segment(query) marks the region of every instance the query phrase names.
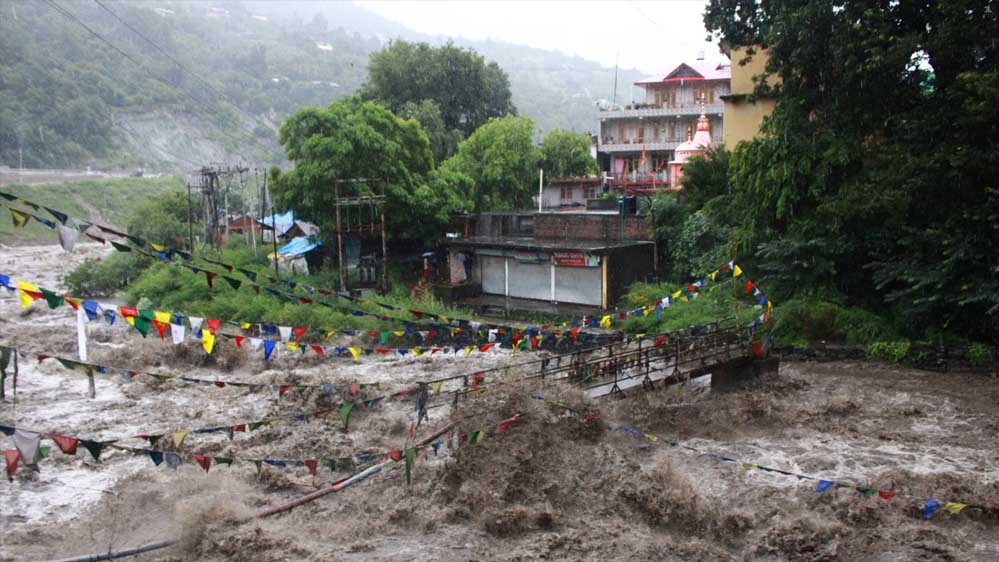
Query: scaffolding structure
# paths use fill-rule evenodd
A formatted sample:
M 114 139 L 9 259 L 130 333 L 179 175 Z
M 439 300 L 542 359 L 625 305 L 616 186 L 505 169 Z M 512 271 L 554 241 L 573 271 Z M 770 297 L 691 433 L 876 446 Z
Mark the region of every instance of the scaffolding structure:
M 380 232 L 382 253 L 381 260 L 381 279 L 378 289 L 383 292 L 388 291 L 387 262 L 387 248 L 385 214 L 385 180 L 381 178 L 351 178 L 334 180 L 338 271 L 341 290 L 350 290 L 344 256 L 343 237 L 344 233 L 374 233 L 376 229 Z M 377 185 L 378 193 L 373 195 L 353 195 L 341 197 L 341 186 L 354 185 L 359 184 Z

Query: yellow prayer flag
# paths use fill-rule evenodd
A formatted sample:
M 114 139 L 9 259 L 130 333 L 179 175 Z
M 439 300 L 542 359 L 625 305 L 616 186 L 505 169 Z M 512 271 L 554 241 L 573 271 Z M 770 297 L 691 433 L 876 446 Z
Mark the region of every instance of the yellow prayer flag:
M 30 307 L 35 299 L 27 292 L 39 293 L 39 288 L 35 285 L 23 281 L 19 281 L 17 283 L 21 307 L 26 308 Z
M 172 441 L 175 448 L 179 449 L 189 433 L 190 432 L 184 431 L 179 432 L 172 433 Z
M 610 315 L 606 315 L 601 318 L 600 323 L 599 323 L 602 328 L 606 329 L 610 329 L 611 325 L 611 317 Z
M 215 340 L 215 336 L 210 330 L 206 329 L 202 329 L 202 345 L 207 353 L 211 354 L 214 347 Z
M 394 331 L 392 332 L 395 336 L 399 337 L 403 337 L 405 335 L 405 331 Z
M 475 347 L 473 346 L 466 346 L 465 348 L 466 356 L 470 354 L 473 349 L 475 349 Z
M 745 461 L 741 461 L 740 464 L 743 468 L 750 469 L 756 468 L 758 466 L 757 465 Z
M 240 323 L 240 328 L 244 330 L 247 330 L 251 328 L 251 323 L 247 322 L 242 322 L 244 323 Z
M 348 347 L 348 351 L 350 352 L 353 357 L 355 361 L 358 361 L 362 350 L 360 348 L 354 347 Z
M 168 312 L 154 311 L 154 317 L 156 321 L 165 324 L 169 324 L 171 319 L 171 313 Z
M 963 509 L 967 507 L 967 504 L 956 502 L 946 502 L 943 508 L 952 514 L 956 514 L 960 513 Z
M 332 329 L 328 329 L 330 330 L 326 330 L 325 337 L 327 339 L 334 335 L 336 332 L 336 330 Z
M 634 341 L 642 340 L 646 335 L 645 333 L 638 333 L 634 335 Z
M 742 273 L 742 271 L 740 267 L 736 264 L 733 268 L 733 277 L 739 277 Z
M 299 344 L 295 342 L 285 342 L 286 347 L 291 350 L 296 352 L 299 348 Z
M 709 276 L 712 281 L 715 281 L 718 273 L 718 270 L 714 270 Z
M 135 325 L 135 317 L 133 316 L 126 316 L 124 317 L 127 323 L 134 327 Z
M 677 290 L 672 294 L 672 298 L 675 299 L 679 298 L 681 296 L 682 292 L 682 290 Z
M 444 316 L 440 316 L 440 320 L 445 324 L 449 323 L 449 321 L 448 317 Z
M 487 431 L 486 429 L 481 429 L 478 433 L 476 441 L 476 444 L 481 444 L 481 443 L 484 439 L 486 435 Z
M 443 385 L 443 381 L 438 381 L 433 383 L 432 383 L 431 387 L 433 390 L 434 394 L 439 394 L 442 386 Z
M 9 208 L 12 218 L 13 223 L 15 227 L 23 227 L 29 219 L 29 215 L 25 213 L 15 209 Z
M 681 297 L 681 300 L 684 302 L 689 302 L 689 300 L 687 296 L 685 295 Z
M 643 434 L 649 441 L 656 442 L 658 441 L 658 437 L 654 435 L 647 433 Z
M 167 251 L 167 247 L 166 246 L 150 242 L 150 246 L 157 252 L 163 253 Z
M 64 295 L 63 297 L 68 304 L 69 302 L 74 309 L 78 308 L 81 303 L 82 305 L 83 299 L 81 299 Z
M 418 356 L 422 355 L 423 351 L 421 348 L 412 348 L 411 351 L 414 354 L 412 355 Z

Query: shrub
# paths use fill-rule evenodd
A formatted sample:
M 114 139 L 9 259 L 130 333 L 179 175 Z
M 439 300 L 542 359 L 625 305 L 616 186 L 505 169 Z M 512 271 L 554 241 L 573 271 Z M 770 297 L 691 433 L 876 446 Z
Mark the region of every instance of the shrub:
M 114 254 L 103 260 L 94 258 L 87 259 L 63 278 L 70 295 L 85 298 L 93 298 L 110 297 L 126 287 L 130 281 L 141 273 L 136 268 L 136 260 L 129 254 Z
M 780 312 L 777 316 L 776 337 L 780 343 L 805 343 L 818 341 L 859 345 L 867 344 L 874 341 L 897 338 L 898 332 L 891 322 L 863 309 L 845 306 L 825 297 L 799 297 L 790 300 L 780 306 Z
M 902 362 L 909 354 L 911 343 L 905 339 L 898 341 L 880 341 L 869 344 L 867 348 L 867 358 L 874 360 L 883 360 L 898 363 Z
M 990 347 L 984 344 L 978 343 L 974 343 L 968 346 L 968 356 L 971 363 L 976 366 L 983 366 L 991 363 L 993 359 L 992 351 Z

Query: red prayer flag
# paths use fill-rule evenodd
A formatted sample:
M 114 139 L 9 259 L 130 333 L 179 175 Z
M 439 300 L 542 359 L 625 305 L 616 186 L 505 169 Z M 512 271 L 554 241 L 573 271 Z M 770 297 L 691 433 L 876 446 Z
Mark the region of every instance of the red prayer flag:
M 666 336 L 659 336 L 656 341 L 654 347 L 658 348 L 665 344 L 667 340 Z
M 571 336 L 573 340 L 577 339 L 578 331 L 579 333 L 579 328 L 573 328 L 570 332 Z
M 213 280 L 217 273 L 205 270 L 204 269 L 205 276 L 206 274 L 206 279 L 207 285 L 210 289 L 213 288 Z
M 165 335 L 167 327 L 167 324 L 160 322 L 156 320 L 153 320 L 153 323 L 161 339 L 161 341 L 165 341 Z
M 879 497 L 885 500 L 889 500 L 895 496 L 896 494 L 895 492 L 885 491 L 879 491 L 878 493 Z
M 442 350 L 439 348 L 431 348 L 431 355 L 432 355 Z
M 62 294 L 64 300 L 75 310 L 79 310 L 79 305 L 80 301 L 66 294 Z
M 119 309 L 119 313 L 124 317 L 138 317 L 138 312 L 135 307 L 130 307 L 120 306 Z
M 204 320 L 205 324 L 213 335 L 217 332 L 221 326 L 221 320 L 217 319 L 209 318 Z
M 358 394 L 359 390 L 359 384 L 357 383 L 350 383 L 348 386 L 348 392 L 349 392 L 351 396 L 355 396 Z
M 484 353 L 485 352 L 489 351 L 494 345 L 493 343 L 489 343 L 482 345 L 479 347 L 479 351 Z
M 299 297 L 299 303 L 302 304 L 312 304 L 315 302 L 311 299 L 305 298 L 303 297 Z
M 203 455 L 199 455 L 195 454 L 193 457 L 202 468 L 208 473 L 212 461 L 211 457 Z
M 213 384 L 218 387 L 221 388 L 226 387 L 225 382 L 221 381 L 217 381 Z
M 231 426 L 231 431 L 236 432 L 245 432 L 246 430 L 246 425 L 244 424 L 239 424 Z
M 237 347 L 237 348 L 241 348 L 242 342 L 244 341 L 245 337 L 245 336 L 238 335 L 234 337 Z
M 321 345 L 314 344 L 310 344 L 310 346 L 309 346 L 316 354 L 321 356 L 325 355 L 325 351 Z
M 302 337 L 306 331 L 306 327 L 293 327 L 293 331 L 295 338 L 296 343 L 300 343 Z
M 3 450 L 6 463 L 6 469 L 8 480 L 12 481 L 21 455 L 17 449 Z
M 374 351 L 379 354 L 386 355 L 391 352 L 391 350 L 386 348 L 376 348 Z
M 752 280 L 747 280 L 744 290 L 744 294 L 748 294 L 755 286 L 755 285 Z
M 318 461 L 315 459 L 305 459 L 305 464 L 308 468 L 309 473 L 313 476 L 315 476 L 317 472 Z
M 473 375 L 471 385 L 472 388 L 476 388 L 476 387 L 484 382 L 485 378 L 485 374 L 482 372 L 478 372 Z
M 400 450 L 393 450 L 388 453 L 388 456 L 393 460 L 397 462 L 401 461 L 403 457 L 403 452 Z
M 367 335 L 373 337 L 379 337 L 379 332 L 375 330 L 369 330 L 368 332 L 367 330 Z
M 537 348 L 538 344 L 538 341 L 536 336 L 531 336 L 530 339 L 532 348 Z
M 521 419 L 521 415 L 518 414 L 500 423 L 497 427 L 498 431 L 504 431 L 510 428 L 514 424 Z
M 279 396 L 282 396 L 291 390 L 292 386 L 290 385 L 281 385 L 279 388 Z
M 72 437 L 50 434 L 47 436 L 56 444 L 64 454 L 75 456 L 78 444 L 78 440 Z

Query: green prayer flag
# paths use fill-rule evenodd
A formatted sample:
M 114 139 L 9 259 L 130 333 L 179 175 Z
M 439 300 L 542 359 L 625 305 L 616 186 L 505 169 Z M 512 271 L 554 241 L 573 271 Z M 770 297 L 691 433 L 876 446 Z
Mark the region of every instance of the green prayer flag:
M 475 445 L 478 440 L 478 439 L 480 432 L 479 430 L 474 430 L 476 431 L 471 431 L 468 435 L 468 443 L 471 445 Z
M 406 477 L 407 485 L 411 484 L 411 473 L 412 467 L 415 461 L 415 454 L 416 450 L 412 447 L 408 447 L 405 449 Z
M 340 411 L 341 418 L 343 422 L 345 431 L 348 430 L 349 422 L 349 417 L 351 412 L 354 407 L 354 403 L 352 401 L 341 406 Z
M 47 458 L 50 454 L 51 448 L 47 446 L 41 446 L 39 449 L 39 456 L 42 460 L 43 459 Z
M 379 339 L 381 344 L 383 344 L 387 343 L 391 335 L 391 332 L 387 331 L 381 331 L 379 335 Z
M 325 458 L 320 460 L 320 465 L 329 467 L 330 471 L 335 471 L 337 467 L 336 460 L 331 458 Z
M 258 421 L 256 422 L 252 422 L 248 424 L 248 431 L 252 432 L 253 431 L 264 425 L 265 425 L 266 422 L 262 421 Z
M 132 248 L 124 244 L 121 244 L 117 242 L 108 240 L 116 250 L 120 252 L 131 252 Z
M 66 303 L 63 296 L 57 294 L 47 289 L 40 288 L 41 293 L 45 299 L 50 309 L 54 309 Z
M 232 277 L 227 276 L 223 275 L 223 279 L 235 290 L 239 289 L 242 283 L 241 281 Z
M 151 320 L 141 315 L 140 315 L 133 318 L 134 322 L 134 326 L 137 331 L 144 337 L 146 337 L 149 330 L 151 324 Z
M 856 490 L 861 493 L 868 496 L 872 496 L 876 494 L 877 490 L 873 488 L 867 487 L 857 486 Z
M 225 457 L 213 457 L 214 464 L 219 465 L 231 465 L 233 461 L 231 458 Z

